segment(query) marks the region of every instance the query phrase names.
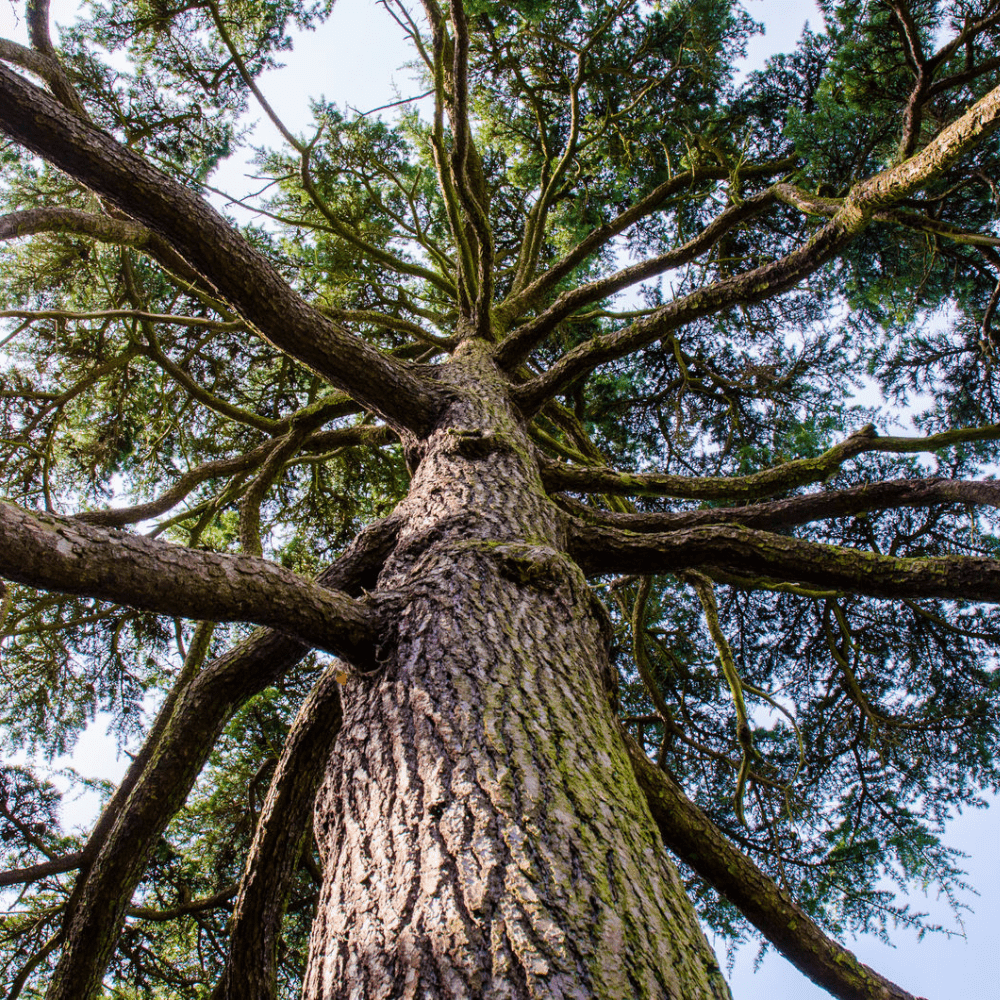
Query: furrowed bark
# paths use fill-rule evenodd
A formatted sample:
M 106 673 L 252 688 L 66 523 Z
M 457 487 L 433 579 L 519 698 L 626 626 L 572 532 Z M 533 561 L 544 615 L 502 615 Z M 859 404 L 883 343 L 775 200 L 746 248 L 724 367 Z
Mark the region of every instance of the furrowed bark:
M 373 648 L 380 626 L 372 611 L 348 596 L 297 575 L 272 562 L 258 558 L 207 553 L 138 536 L 89 526 L 74 520 L 29 512 L 8 503 L 0 503 L 0 576 L 34 587 L 112 601 L 159 614 L 216 621 L 244 621 L 273 627 L 340 655 L 359 666 L 373 663 Z
M 598 998 L 721 1000 L 730 994 L 657 836 L 618 738 L 609 698 L 611 681 L 606 616 L 573 563 L 562 552 L 558 514 L 543 494 L 525 432 L 507 403 L 505 382 L 481 341 L 469 340 L 441 372 L 458 397 L 429 441 L 399 513 L 407 522 L 379 585 L 405 596 L 383 674 L 350 682 L 345 689 L 345 717 L 319 794 L 314 828 L 324 862 L 324 882 L 313 930 L 304 994 L 306 1000 L 432 997 L 436 1000 Z
M 161 235 L 249 321 L 277 347 L 319 373 L 397 427 L 426 431 L 442 403 L 432 383 L 410 368 L 383 355 L 328 320 L 296 294 L 276 270 L 206 202 L 118 143 L 114 138 L 67 111 L 61 104 L 6 67 L 0 64 L 0 130 L 79 181 L 140 222 Z
M 213 1000 L 274 1000 L 277 996 L 277 954 L 280 930 L 294 873 L 302 854 L 316 795 L 332 747 L 343 721 L 338 673 L 343 667 L 335 662 L 326 669 L 296 716 L 270 786 L 247 859 L 231 924 L 230 949 L 225 968 L 212 996 Z
M 687 569 L 701 569 L 710 576 L 714 567 L 740 575 L 759 574 L 775 580 L 813 584 L 874 597 L 893 598 L 934 597 L 1000 604 L 1000 561 L 987 558 L 955 556 L 900 558 L 812 542 L 759 530 L 722 526 L 694 527 L 667 533 L 634 534 L 620 529 L 588 525 L 571 518 L 569 526 L 569 551 L 588 575 L 615 573 L 671 573 Z
M 155 745 L 144 747 L 126 776 L 121 793 L 114 796 L 95 827 L 97 844 L 86 851 L 94 860 L 80 876 L 65 918 L 63 953 L 54 972 L 47 1000 L 87 1000 L 97 992 L 114 947 L 130 900 L 161 834 L 183 803 L 227 722 L 244 702 L 270 684 L 304 657 L 310 648 L 280 632 L 262 631 L 209 665 L 187 686 L 170 711 L 170 719 L 154 724 Z M 348 550 L 316 580 L 355 594 L 374 585 L 378 571 L 395 541 L 399 520 L 390 518 L 362 532 Z
M 841 1000 L 920 1000 L 858 961 L 852 953 L 828 937 L 765 873 L 733 846 L 696 805 L 688 799 L 671 778 L 650 761 L 628 734 L 623 733 L 632 766 L 666 846 L 682 859 L 729 901 L 803 974 Z

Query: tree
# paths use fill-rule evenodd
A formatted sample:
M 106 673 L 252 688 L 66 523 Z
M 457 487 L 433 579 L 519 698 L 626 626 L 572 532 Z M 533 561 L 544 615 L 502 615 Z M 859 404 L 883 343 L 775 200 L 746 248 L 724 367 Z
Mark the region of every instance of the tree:
M 733 69 L 754 23 L 729 0 L 381 4 L 410 37 L 427 93 L 389 121 L 315 102 L 313 131 L 297 136 L 278 120 L 256 82 L 301 29 L 327 16 L 333 3 L 101 2 L 54 46 L 46 0 L 27 3 L 30 46 L 0 40 L 6 306 L 0 541 L 6 739 L 53 753 L 67 746 L 99 706 L 134 736 L 146 695 L 163 701 L 127 774 L 84 841 L 59 831 L 55 788 L 25 767 L 3 768 L 1 884 L 22 892 L 1 933 L 7 996 L 107 996 L 278 997 L 304 984 L 305 997 L 728 997 L 695 915 L 739 939 L 749 925 L 839 998 L 909 998 L 833 940 L 853 929 L 921 922 L 879 880 L 962 888 L 961 873 L 940 835 L 949 813 L 996 786 L 1000 570 L 993 533 L 1000 415 L 995 389 L 1000 2 L 980 0 L 823 3 L 827 27 L 741 83 Z M 287 146 L 258 153 L 257 225 L 239 227 L 210 204 L 212 170 L 238 146 L 249 101 L 274 120 Z M 923 402 L 916 433 L 901 436 L 849 397 L 863 372 L 899 403 Z

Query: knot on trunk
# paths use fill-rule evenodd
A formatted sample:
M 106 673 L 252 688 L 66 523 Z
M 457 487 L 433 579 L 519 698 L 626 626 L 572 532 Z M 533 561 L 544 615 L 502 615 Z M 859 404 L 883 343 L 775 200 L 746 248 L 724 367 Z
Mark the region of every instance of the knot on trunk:
M 565 555 L 547 546 L 524 543 L 504 543 L 491 548 L 504 576 L 520 584 L 546 591 L 553 592 L 568 584 L 571 589 L 575 581 L 574 566 Z
M 449 428 L 447 432 L 447 442 L 445 448 L 447 452 L 466 458 L 474 460 L 482 459 L 493 453 L 513 450 L 511 443 L 502 436 L 490 431 L 486 432 L 476 429 L 469 429 Z

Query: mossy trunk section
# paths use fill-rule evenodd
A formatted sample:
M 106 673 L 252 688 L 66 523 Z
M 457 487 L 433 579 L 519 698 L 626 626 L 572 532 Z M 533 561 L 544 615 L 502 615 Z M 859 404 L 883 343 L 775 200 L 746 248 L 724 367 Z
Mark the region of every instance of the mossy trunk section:
M 381 675 L 347 685 L 345 719 L 317 802 L 316 829 L 326 867 L 303 994 L 309 1000 L 388 998 L 676 998 L 729 998 L 729 993 L 639 791 L 609 703 L 607 634 L 601 610 L 579 570 L 563 553 L 557 514 L 542 491 L 536 465 L 481 352 L 473 349 L 441 375 L 459 390 L 447 420 L 429 439 L 403 510 L 408 520 L 379 585 L 406 595 Z M 464 380 L 476 384 L 475 395 L 462 393 Z

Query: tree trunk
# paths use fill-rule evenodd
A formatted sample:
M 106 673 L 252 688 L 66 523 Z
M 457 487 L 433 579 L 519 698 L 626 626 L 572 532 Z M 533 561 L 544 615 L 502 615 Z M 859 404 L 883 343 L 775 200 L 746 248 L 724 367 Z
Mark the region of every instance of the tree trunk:
M 317 800 L 316 829 L 326 868 L 304 988 L 307 998 L 602 998 L 608 1000 L 729 998 L 728 990 L 637 786 L 611 710 L 606 616 L 577 566 L 563 554 L 558 513 L 544 494 L 531 449 L 483 347 L 470 344 L 439 376 L 457 389 L 447 418 L 423 445 L 423 456 L 403 506 L 408 522 L 380 580 L 380 589 L 400 592 L 402 610 L 380 675 L 348 684 L 344 724 Z

